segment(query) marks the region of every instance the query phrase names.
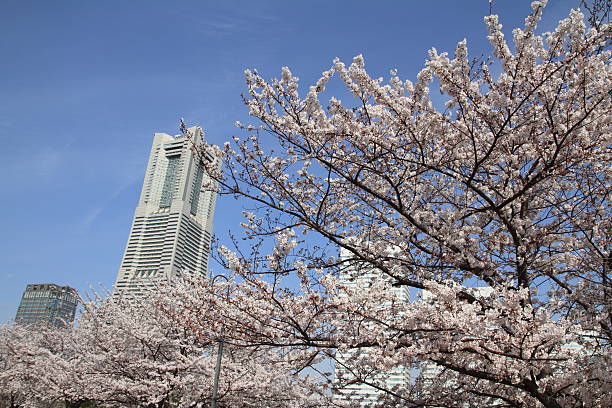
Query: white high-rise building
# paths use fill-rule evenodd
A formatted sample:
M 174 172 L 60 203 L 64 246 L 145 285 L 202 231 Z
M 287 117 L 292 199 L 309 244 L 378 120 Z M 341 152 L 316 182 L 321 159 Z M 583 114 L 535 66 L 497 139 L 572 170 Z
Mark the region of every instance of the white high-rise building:
M 350 350 L 336 353 L 335 376 L 336 393 L 333 398 L 337 402 L 352 402 L 362 406 L 377 402 L 383 391 L 369 384 L 376 384 L 388 389 L 405 386 L 410 382 L 410 371 L 408 367 L 399 366 L 382 373 L 357 365 L 361 357 L 368 357 L 368 348 L 362 348 L 358 350 Z M 350 288 L 367 288 L 375 282 L 382 280 L 391 280 L 381 271 L 376 269 L 369 265 L 361 265 L 357 263 L 341 272 L 339 277 L 342 284 Z M 410 303 L 410 292 L 406 286 L 399 287 L 392 287 L 388 290 L 395 295 L 396 301 Z M 349 255 L 342 249 L 340 253 L 341 258 L 345 258 Z
M 203 168 L 198 165 L 199 159 L 192 149 L 194 143 L 199 142 L 203 135 L 201 127 L 191 127 L 185 135 L 173 136 L 163 133 L 155 133 L 139 201 L 136 208 L 130 233 L 118 274 L 114 290 L 114 294 L 139 294 L 160 281 L 169 281 L 184 273 L 206 274 L 211 241 L 216 194 L 202 187 L 210 181 Z M 204 157 L 205 160 L 213 161 L 213 157 Z

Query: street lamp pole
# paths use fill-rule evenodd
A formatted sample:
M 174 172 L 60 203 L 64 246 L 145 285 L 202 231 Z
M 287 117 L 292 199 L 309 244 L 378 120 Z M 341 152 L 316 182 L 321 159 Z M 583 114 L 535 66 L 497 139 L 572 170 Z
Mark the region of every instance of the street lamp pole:
M 222 356 L 224 344 L 224 339 L 223 334 L 224 330 L 224 326 L 222 326 L 218 346 L 218 351 L 215 371 L 213 383 L 213 387 L 211 401 L 211 408 L 216 408 L 217 402 L 217 397 L 219 384 L 219 380 L 221 367 Z M 214 288 L 215 281 L 219 278 L 223 278 L 227 283 L 230 280 L 225 276 L 220 274 L 213 277 L 211 284 Z M 227 293 L 226 297 L 229 297 L 229 286 L 228 284 Z

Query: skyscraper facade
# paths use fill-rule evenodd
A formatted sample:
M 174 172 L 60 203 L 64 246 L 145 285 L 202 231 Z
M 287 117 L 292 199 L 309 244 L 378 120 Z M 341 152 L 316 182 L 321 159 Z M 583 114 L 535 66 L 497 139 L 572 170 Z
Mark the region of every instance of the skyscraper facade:
M 206 274 L 211 241 L 216 194 L 205 187 L 210 184 L 209 178 L 200 164 L 200 157 L 194 152 L 193 147 L 204 136 L 200 127 L 191 127 L 184 135 L 174 136 L 163 133 L 155 133 L 143 185 L 114 289 L 114 294 L 142 294 L 161 281 L 170 281 L 184 273 L 195 274 Z M 213 161 L 212 156 L 205 156 L 203 160 Z
M 72 325 L 74 320 L 76 309 L 78 302 L 78 294 L 76 290 L 68 286 L 59 286 L 55 284 L 48 283 L 44 284 L 28 284 L 23 294 L 15 319 L 15 324 L 26 325 L 39 325 L 37 324 L 51 325 L 57 327 L 66 327 Z
M 368 358 L 368 347 L 336 353 L 335 374 L 335 383 L 336 393 L 333 398 L 337 402 L 351 402 L 358 405 L 367 405 L 377 402 L 383 392 L 372 384 L 380 386 L 386 389 L 391 389 L 407 385 L 410 380 L 410 370 L 406 367 L 398 366 L 386 372 L 378 372 L 360 364 L 364 357 Z M 341 272 L 339 277 L 342 284 L 348 288 L 367 288 L 375 282 L 389 279 L 385 274 L 369 265 L 355 263 Z M 404 286 L 392 287 L 388 290 L 394 295 L 397 302 L 410 303 L 410 291 Z M 340 258 L 347 258 L 348 254 L 344 250 L 340 250 Z

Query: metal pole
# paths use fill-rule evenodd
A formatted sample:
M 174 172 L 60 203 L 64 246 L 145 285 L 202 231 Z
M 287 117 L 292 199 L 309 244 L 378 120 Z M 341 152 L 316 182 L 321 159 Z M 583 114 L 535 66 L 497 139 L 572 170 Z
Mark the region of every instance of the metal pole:
M 220 373 L 222 357 L 224 342 L 223 337 L 219 340 L 218 349 L 218 353 L 216 363 L 213 386 L 211 402 L 211 408 L 216 408 L 217 397 L 219 382 Z
M 213 387 L 211 401 L 211 408 L 216 408 L 220 374 L 222 358 L 224 344 L 224 340 L 223 336 L 224 326 L 222 326 L 221 331 L 221 335 L 219 339 L 218 350 L 214 378 L 213 383 Z M 229 280 L 226 276 L 222 275 L 215 275 L 212 280 L 212 284 L 214 287 L 215 280 L 218 278 L 222 278 L 229 282 Z M 227 296 L 229 296 L 229 285 L 227 291 Z

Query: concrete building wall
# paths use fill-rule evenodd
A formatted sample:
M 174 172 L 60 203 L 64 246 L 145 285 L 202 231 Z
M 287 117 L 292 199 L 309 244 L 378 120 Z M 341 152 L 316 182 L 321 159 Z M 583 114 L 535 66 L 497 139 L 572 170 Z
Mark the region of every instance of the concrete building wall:
M 216 194 L 203 188 L 210 180 L 199 164 L 200 157 L 195 154 L 192 148 L 201 138 L 203 134 L 201 128 L 193 127 L 188 130 L 187 135 L 173 136 L 163 133 L 155 133 L 153 140 L 139 201 L 136 208 L 130 233 L 115 285 L 113 294 L 143 294 L 161 281 L 170 281 L 184 273 L 199 274 L 206 274 L 211 242 Z M 204 160 L 213 161 L 213 157 L 204 157 Z

